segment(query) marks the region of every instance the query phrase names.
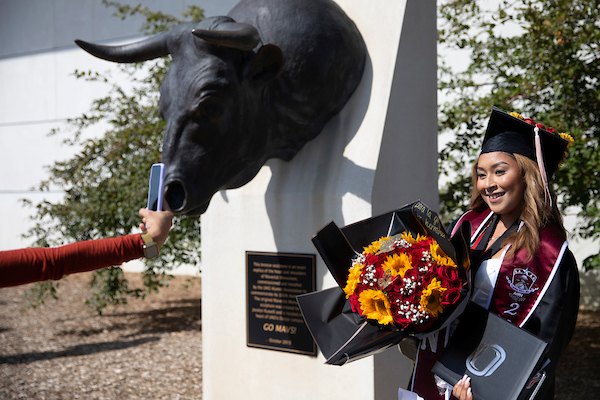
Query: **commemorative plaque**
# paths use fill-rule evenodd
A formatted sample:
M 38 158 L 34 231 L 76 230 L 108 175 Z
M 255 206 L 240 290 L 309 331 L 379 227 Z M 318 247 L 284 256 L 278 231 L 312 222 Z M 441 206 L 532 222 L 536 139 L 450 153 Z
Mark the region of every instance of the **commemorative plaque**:
M 247 275 L 247 346 L 295 353 L 316 356 L 316 346 L 304 321 L 295 296 L 315 291 L 316 287 L 315 265 L 316 259 L 315 255 L 253 252 L 246 252 Z

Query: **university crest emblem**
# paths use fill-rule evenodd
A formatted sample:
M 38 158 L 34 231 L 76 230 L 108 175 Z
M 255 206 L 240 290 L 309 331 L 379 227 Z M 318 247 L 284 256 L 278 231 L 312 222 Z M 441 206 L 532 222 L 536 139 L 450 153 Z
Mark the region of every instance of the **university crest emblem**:
M 513 270 L 512 277 L 507 276 L 506 278 L 510 287 L 515 291 L 509 295 L 513 300 L 521 302 L 525 300 L 524 296 L 532 293 L 538 290 L 540 288 L 534 286 L 538 278 L 535 274 L 526 268 L 514 268 Z

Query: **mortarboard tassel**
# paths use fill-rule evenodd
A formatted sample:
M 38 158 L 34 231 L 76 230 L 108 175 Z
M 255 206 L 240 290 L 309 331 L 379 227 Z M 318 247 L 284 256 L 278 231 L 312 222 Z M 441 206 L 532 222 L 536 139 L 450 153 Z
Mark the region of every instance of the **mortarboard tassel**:
M 543 158 L 542 150 L 541 141 L 539 134 L 539 127 L 535 126 L 534 128 L 535 136 L 535 141 L 536 159 L 538 166 L 542 179 L 544 187 L 545 200 L 545 204 L 546 204 L 552 207 L 552 201 L 549 189 L 547 177 L 544 163 Z

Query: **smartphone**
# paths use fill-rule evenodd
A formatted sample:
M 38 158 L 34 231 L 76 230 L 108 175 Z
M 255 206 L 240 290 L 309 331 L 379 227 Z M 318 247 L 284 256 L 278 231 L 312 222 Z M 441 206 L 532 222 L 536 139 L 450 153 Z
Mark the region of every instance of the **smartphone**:
M 163 211 L 164 180 L 164 163 L 157 163 L 152 165 L 150 173 L 149 186 L 147 208 L 151 210 L 158 211 Z

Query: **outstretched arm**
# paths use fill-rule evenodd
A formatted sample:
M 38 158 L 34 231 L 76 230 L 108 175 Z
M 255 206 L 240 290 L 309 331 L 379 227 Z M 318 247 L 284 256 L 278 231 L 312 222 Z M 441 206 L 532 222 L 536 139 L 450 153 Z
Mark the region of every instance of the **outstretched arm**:
M 47 280 L 57 280 L 68 274 L 90 271 L 120 264 L 144 256 L 143 252 L 140 233 L 115 238 L 84 241 L 54 248 L 30 248 L 0 252 L 0 287 L 14 286 L 29 283 Z M 163 245 L 168 235 L 172 222 L 173 215 L 170 211 L 156 212 L 144 209 L 139 211 L 147 225 L 147 229 L 159 248 Z

